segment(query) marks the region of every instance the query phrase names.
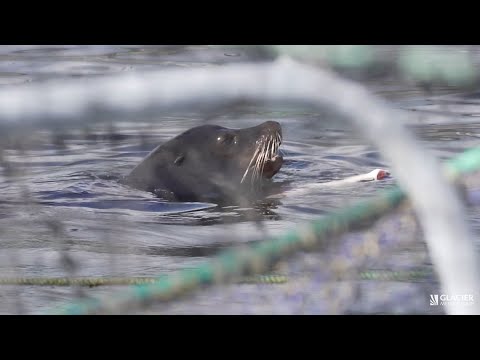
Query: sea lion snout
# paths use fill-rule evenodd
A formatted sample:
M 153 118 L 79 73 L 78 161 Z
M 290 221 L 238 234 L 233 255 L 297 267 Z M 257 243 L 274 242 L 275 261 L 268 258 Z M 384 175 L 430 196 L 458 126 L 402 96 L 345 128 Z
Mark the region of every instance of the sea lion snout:
M 262 124 L 260 124 L 261 127 L 265 129 L 265 131 L 269 132 L 271 134 L 279 134 L 281 138 L 282 136 L 282 129 L 280 123 L 279 123 L 275 121 L 267 121 Z
M 259 140 L 261 140 L 266 137 L 275 137 L 279 136 L 281 141 L 283 135 L 282 134 L 282 128 L 280 124 L 278 122 L 274 121 L 267 121 L 255 127 L 244 129 L 245 130 L 251 130 L 258 139 Z

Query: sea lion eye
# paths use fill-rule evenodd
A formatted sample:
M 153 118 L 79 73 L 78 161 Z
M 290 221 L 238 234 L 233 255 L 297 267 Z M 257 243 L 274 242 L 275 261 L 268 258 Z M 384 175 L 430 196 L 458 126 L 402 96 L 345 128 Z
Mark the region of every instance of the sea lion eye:
M 180 155 L 175 159 L 174 164 L 174 165 L 179 166 L 182 164 L 185 158 L 186 157 L 182 154 Z
M 217 142 L 224 145 L 228 145 L 237 144 L 238 141 L 237 136 L 236 136 L 232 134 L 224 134 L 217 137 Z

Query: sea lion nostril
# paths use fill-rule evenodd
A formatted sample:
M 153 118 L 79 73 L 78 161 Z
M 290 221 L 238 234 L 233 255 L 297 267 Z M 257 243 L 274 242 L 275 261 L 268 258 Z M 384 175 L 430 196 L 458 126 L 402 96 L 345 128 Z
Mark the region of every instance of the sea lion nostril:
M 276 133 L 280 134 L 281 137 L 282 133 L 282 129 L 281 126 L 278 122 L 274 121 L 267 121 L 260 125 L 263 128 L 263 131 L 267 132 L 269 134 L 276 134 Z
M 269 121 L 264 122 L 263 125 L 273 127 L 280 128 L 281 126 L 278 122 L 269 120 Z
M 261 125 L 261 136 L 258 138 L 257 143 L 258 146 L 266 146 L 270 149 L 277 149 L 280 144 L 281 144 L 282 140 L 282 135 L 281 128 L 278 123 L 274 122 L 267 122 Z

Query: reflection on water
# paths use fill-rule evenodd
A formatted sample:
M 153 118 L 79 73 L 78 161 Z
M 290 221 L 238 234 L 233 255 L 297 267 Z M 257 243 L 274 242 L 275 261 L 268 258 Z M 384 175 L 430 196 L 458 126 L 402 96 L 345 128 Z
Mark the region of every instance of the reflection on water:
M 357 199 L 370 197 L 380 189 L 392 186 L 394 178 L 383 182 L 358 184 L 341 188 L 319 189 L 312 193 L 260 202 L 250 208 L 220 207 L 214 204 L 169 202 L 123 185 L 117 181 L 136 165 L 152 148 L 191 127 L 203 123 L 203 117 L 197 113 L 182 117 L 174 116 L 151 119 L 138 119 L 113 125 L 99 124 L 81 129 L 58 132 L 54 130 L 39 131 L 32 134 L 17 134 L 1 139 L 3 165 L 0 170 L 0 267 L 2 276 L 152 276 L 190 266 L 228 246 L 258 240 L 266 236 L 280 233 L 306 220 L 316 218 L 351 203 Z M 274 109 L 249 107 L 240 114 L 224 114 L 207 122 L 229 127 L 240 128 L 256 125 L 267 120 L 278 120 L 283 128 L 284 141 L 281 148 L 286 161 L 275 182 L 291 182 L 293 186 L 338 179 L 370 171 L 375 168 L 389 168 L 388 162 L 353 129 L 328 112 L 314 112 L 303 109 Z M 76 76 L 98 76 L 126 71 L 139 71 L 174 66 L 218 66 L 227 62 L 245 61 L 250 56 L 238 50 L 235 54 L 206 46 L 157 47 L 123 46 L 17 46 L 0 46 L 0 86 L 15 86 L 21 83 Z M 457 96 L 434 98 L 416 90 L 406 97 L 408 87 L 380 82 L 369 86 L 379 89 L 378 93 L 401 94 L 393 104 L 412 113 L 410 126 L 427 148 L 444 160 L 467 148 L 478 144 L 480 123 L 475 121 L 479 103 Z M 38 289 L 19 290 L 29 293 L 28 311 L 36 311 L 70 296 L 67 289 L 48 290 Z M 62 262 L 62 249 L 67 244 L 76 267 L 68 275 Z M 11 312 L 15 296 L 5 290 L 7 300 L 0 307 L 0 312 Z M 478 211 L 471 211 L 472 223 L 480 220 Z

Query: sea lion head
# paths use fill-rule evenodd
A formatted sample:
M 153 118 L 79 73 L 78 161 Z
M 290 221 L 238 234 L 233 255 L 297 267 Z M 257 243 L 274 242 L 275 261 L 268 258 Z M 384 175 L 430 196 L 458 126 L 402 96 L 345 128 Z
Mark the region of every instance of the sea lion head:
M 279 147 L 282 141 L 282 130 L 279 122 L 267 121 L 257 126 L 241 129 L 232 129 L 216 125 L 205 125 L 192 128 L 154 149 L 126 178 L 128 183 L 135 187 L 150 191 L 157 189 L 169 191 L 179 200 L 196 200 L 251 193 L 256 191 L 261 187 L 263 180 L 272 178 L 280 169 L 283 163 L 283 158 L 279 153 Z

